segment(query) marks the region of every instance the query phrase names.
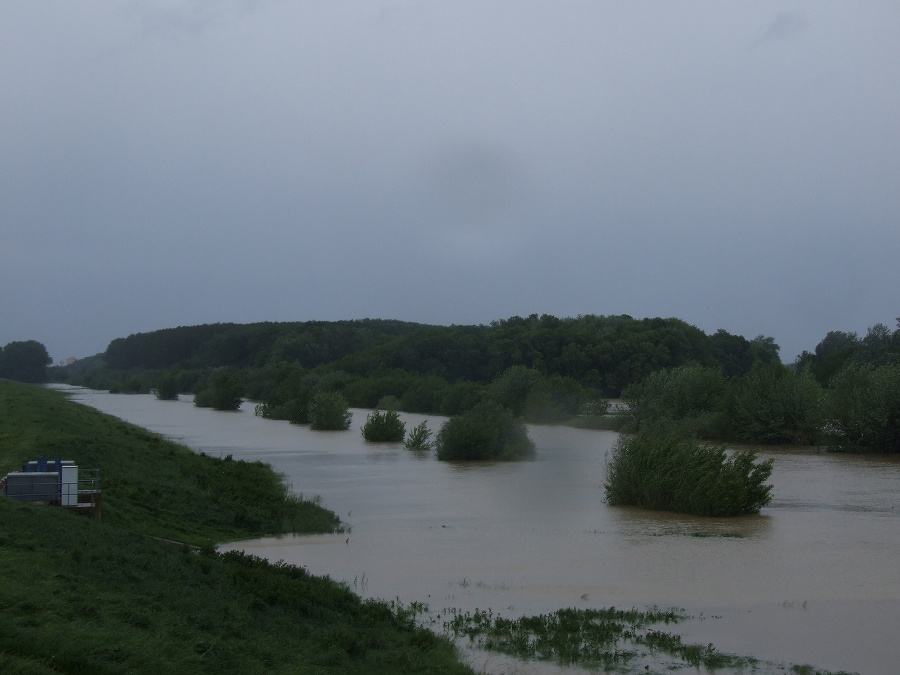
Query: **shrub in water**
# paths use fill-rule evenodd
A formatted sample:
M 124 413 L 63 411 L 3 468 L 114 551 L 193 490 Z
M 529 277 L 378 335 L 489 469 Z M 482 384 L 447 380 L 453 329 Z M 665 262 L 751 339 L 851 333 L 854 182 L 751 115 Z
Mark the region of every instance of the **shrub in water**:
M 470 410 L 445 422 L 437 436 L 436 442 L 437 458 L 441 460 L 513 460 L 533 454 L 533 444 L 521 419 L 515 418 L 510 410 L 494 402 L 488 401 L 479 404 Z
M 432 432 L 427 426 L 427 422 L 422 422 L 410 431 L 404 443 L 404 448 L 412 450 L 428 450 L 432 448 L 432 444 L 431 440 Z
M 170 371 L 161 376 L 157 382 L 154 391 L 155 395 L 158 400 L 178 400 L 178 378 L 175 372 Z
M 632 505 L 655 510 L 666 510 L 703 516 L 732 516 L 756 513 L 771 501 L 771 486 L 763 484 L 771 474 L 773 459 L 755 463 L 756 455 L 749 451 L 738 452 L 729 457 L 723 447 L 711 447 L 693 440 L 671 435 L 658 436 L 639 434 L 631 437 L 621 437 L 608 461 L 605 489 L 607 503 L 611 505 Z
M 352 417 L 347 400 L 341 393 L 334 391 L 324 391 L 316 394 L 309 403 L 309 420 L 311 429 L 318 430 L 345 430 L 349 428 Z
M 365 423 L 361 430 L 362 434 L 366 441 L 371 442 L 403 442 L 405 434 L 405 423 L 400 419 L 399 414 L 396 410 L 389 410 L 382 412 L 376 411 L 368 415 Z
M 198 407 L 210 407 L 216 410 L 230 411 L 237 410 L 242 403 L 243 387 L 243 382 L 237 374 L 227 371 L 220 371 L 207 386 L 200 386 L 195 391 L 194 405 Z

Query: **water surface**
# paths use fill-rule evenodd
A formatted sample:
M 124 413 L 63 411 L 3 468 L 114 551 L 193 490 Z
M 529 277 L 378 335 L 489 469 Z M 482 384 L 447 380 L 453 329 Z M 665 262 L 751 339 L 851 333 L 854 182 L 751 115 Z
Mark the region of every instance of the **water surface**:
M 697 618 L 677 627 L 685 641 L 714 645 L 721 651 L 789 664 L 800 663 L 827 669 L 886 675 L 900 672 L 900 645 L 895 637 L 900 623 L 900 457 L 833 455 L 812 449 L 766 450 L 759 457 L 775 457 L 773 502 L 757 516 L 725 519 L 701 518 L 606 506 L 603 501 L 605 458 L 616 439 L 615 433 L 556 427 L 528 427 L 538 451 L 533 461 L 502 464 L 451 464 L 436 461 L 432 453 L 410 452 L 398 444 L 366 444 L 359 433 L 367 411 L 356 410 L 349 432 L 323 432 L 255 417 L 250 403 L 234 414 L 195 408 L 189 400 L 165 402 L 146 396 L 76 390 L 75 399 L 211 454 L 265 462 L 285 474 L 296 492 L 321 498 L 351 529 L 346 534 L 269 538 L 225 546 L 298 565 L 345 582 L 363 596 L 426 602 L 436 615 L 448 608 L 489 608 L 507 617 L 550 612 L 560 608 L 678 606 Z M 476 664 L 490 672 L 544 673 L 558 670 L 538 664 L 513 664 L 493 655 Z M 408 428 L 424 420 L 436 431 L 444 419 L 403 413 Z

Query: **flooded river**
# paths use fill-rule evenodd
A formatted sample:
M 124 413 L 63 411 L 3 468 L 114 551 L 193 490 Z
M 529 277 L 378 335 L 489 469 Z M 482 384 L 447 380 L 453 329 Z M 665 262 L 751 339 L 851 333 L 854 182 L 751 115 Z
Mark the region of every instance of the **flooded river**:
M 436 461 L 433 454 L 407 451 L 399 444 L 366 444 L 359 433 L 368 411 L 356 410 L 349 432 L 324 432 L 255 417 L 250 403 L 234 414 L 195 408 L 189 400 L 163 402 L 147 396 L 75 390 L 74 399 L 182 442 L 197 451 L 266 462 L 286 475 L 296 493 L 317 497 L 351 528 L 341 535 L 273 537 L 226 546 L 298 565 L 347 583 L 362 596 L 425 602 L 436 615 L 451 607 L 467 611 L 489 608 L 508 618 L 565 608 L 675 606 L 696 617 L 674 628 L 686 642 L 714 645 L 720 651 L 785 664 L 808 664 L 827 670 L 889 675 L 900 672 L 900 457 L 832 455 L 810 449 L 761 451 L 760 458 L 775 457 L 773 502 L 757 516 L 728 519 L 700 518 L 606 506 L 603 501 L 605 458 L 616 439 L 615 433 L 556 427 L 528 427 L 538 451 L 533 461 L 504 464 L 450 464 Z M 506 662 L 486 655 L 472 665 L 488 672 L 544 673 L 561 672 L 543 665 Z M 437 432 L 443 418 L 403 413 L 408 428 L 424 420 Z

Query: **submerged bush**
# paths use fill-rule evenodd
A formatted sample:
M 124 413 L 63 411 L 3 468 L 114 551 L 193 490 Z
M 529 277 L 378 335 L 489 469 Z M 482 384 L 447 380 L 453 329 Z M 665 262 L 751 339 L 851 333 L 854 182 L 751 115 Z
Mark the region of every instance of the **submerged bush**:
M 396 410 L 389 410 L 382 412 L 376 411 L 368 415 L 365 423 L 361 430 L 362 434 L 366 441 L 371 442 L 403 442 L 405 434 L 405 423 L 400 419 L 399 414 Z
M 179 395 L 178 388 L 178 374 L 170 370 L 159 378 L 153 391 L 158 400 L 177 400 Z
M 427 427 L 427 423 L 423 421 L 409 432 L 404 443 L 404 448 L 412 450 L 428 450 L 432 448 L 433 444 L 431 441 L 432 431 Z
M 453 417 L 444 423 L 436 439 L 437 459 L 442 460 L 516 460 L 532 454 L 534 447 L 521 418 L 516 418 L 510 410 L 496 403 L 488 401 L 481 403 L 461 415 Z
M 764 484 L 771 474 L 773 463 L 771 459 L 755 464 L 756 454 L 750 451 L 739 451 L 728 457 L 724 447 L 714 447 L 673 435 L 657 435 L 640 434 L 630 437 L 621 437 L 607 462 L 607 478 L 604 486 L 607 503 L 611 505 L 632 505 L 655 510 L 665 510 L 702 516 L 733 516 L 756 513 L 771 501 L 771 486 Z
M 211 381 L 205 386 L 200 386 L 195 389 L 194 405 L 198 407 L 210 407 L 216 410 L 225 411 L 231 411 L 238 410 L 242 402 L 243 388 L 243 382 L 237 374 L 229 371 L 222 371 L 215 375 Z
M 314 395 L 309 405 L 309 416 L 310 428 L 316 430 L 345 430 L 349 428 L 352 418 L 347 400 L 341 393 L 334 391 L 323 391 Z

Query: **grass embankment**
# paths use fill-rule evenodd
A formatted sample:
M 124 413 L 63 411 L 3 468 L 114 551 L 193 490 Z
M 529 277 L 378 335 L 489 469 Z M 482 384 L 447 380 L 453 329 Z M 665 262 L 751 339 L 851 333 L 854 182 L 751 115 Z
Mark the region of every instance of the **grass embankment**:
M 322 507 L 290 497 L 279 476 L 266 465 L 205 457 L 139 428 L 70 401 L 59 393 L 0 380 L 0 473 L 19 469 L 22 463 L 41 455 L 75 460 L 81 467 L 98 467 L 102 470 L 103 518 L 99 522 L 58 508 L 0 499 L 0 672 L 29 674 L 70 673 L 436 673 L 472 672 L 458 662 L 452 643 L 416 626 L 408 612 L 381 602 L 363 601 L 343 585 L 308 574 L 305 570 L 235 553 L 216 555 L 209 543 L 284 531 L 324 532 L 340 526 L 337 517 Z M 155 537 L 203 545 L 198 554 Z

